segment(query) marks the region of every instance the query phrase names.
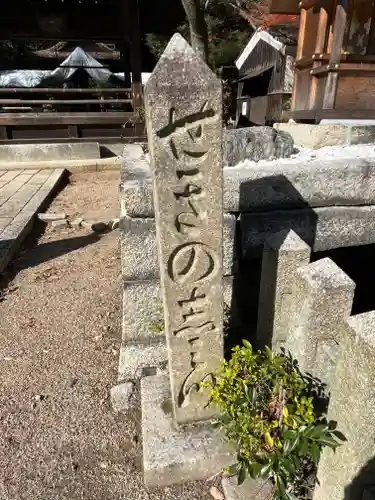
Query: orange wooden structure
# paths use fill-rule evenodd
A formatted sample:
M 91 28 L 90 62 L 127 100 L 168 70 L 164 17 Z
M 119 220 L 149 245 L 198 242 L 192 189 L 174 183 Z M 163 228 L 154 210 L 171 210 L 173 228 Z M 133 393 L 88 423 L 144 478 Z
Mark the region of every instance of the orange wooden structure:
M 375 0 L 303 0 L 299 2 L 292 0 L 271 0 L 270 13 L 285 14 L 300 14 L 300 22 L 291 108 L 286 117 L 301 121 L 317 122 L 324 118 L 361 119 L 375 119 Z

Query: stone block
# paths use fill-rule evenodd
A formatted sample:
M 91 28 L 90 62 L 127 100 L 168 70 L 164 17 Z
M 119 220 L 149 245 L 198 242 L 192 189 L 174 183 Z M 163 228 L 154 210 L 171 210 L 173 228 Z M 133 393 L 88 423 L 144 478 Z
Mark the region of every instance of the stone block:
M 290 350 L 299 363 L 301 371 L 310 373 L 327 383 L 330 383 L 329 376 L 333 369 L 328 363 L 336 362 L 331 358 L 335 353 L 335 347 L 341 344 L 345 328 L 345 320 L 349 318 L 351 311 L 355 288 L 355 284 L 330 258 L 325 258 L 302 267 L 296 271 L 292 291 L 290 314 L 290 331 L 285 346 L 286 350 Z M 331 356 L 330 360 L 322 349 L 328 350 Z
M 354 158 L 334 159 L 325 161 L 315 160 L 300 162 L 291 159 L 289 163 L 285 160 L 281 163 L 274 162 L 260 166 L 247 166 L 224 169 L 224 210 L 230 212 L 247 212 L 255 210 L 288 209 L 297 208 L 322 207 L 336 205 L 368 205 L 375 204 L 375 158 Z
M 6 163 L 11 162 L 28 162 L 39 161 L 70 160 L 100 159 L 100 149 L 98 143 L 82 142 L 84 143 L 76 143 L 36 144 L 22 144 L 0 145 L 0 162 Z
M 130 406 L 130 399 L 134 391 L 134 384 L 131 382 L 126 382 L 121 384 L 120 384 L 111 388 L 110 395 L 112 407 L 114 412 L 120 412 L 127 411 Z
M 275 162 L 262 166 L 224 167 L 224 183 L 223 200 L 225 212 L 246 212 L 254 210 L 270 209 L 322 207 L 336 205 L 368 205 L 375 204 L 375 160 L 370 158 L 343 158 L 326 161 L 314 160 L 302 163 L 290 159 L 290 163 L 279 163 Z M 124 163 L 121 174 L 121 199 L 122 214 L 131 217 L 154 217 L 151 170 L 148 163 L 141 152 L 139 161 Z
M 224 492 L 225 500 L 270 500 L 272 497 L 273 485 L 268 481 L 259 479 L 255 480 L 251 478 L 247 478 L 240 487 L 237 483 L 237 478 L 233 476 L 231 477 L 223 477 L 222 482 L 222 487 Z
M 270 236 L 265 242 L 262 259 L 262 266 L 259 299 L 257 333 L 257 341 L 259 346 L 269 345 L 276 351 L 286 342 L 289 332 L 293 297 L 292 288 L 298 267 L 309 264 L 311 249 L 293 230 L 283 231 Z
M 223 157 L 224 165 L 233 166 L 245 160 L 256 161 L 289 157 L 293 153 L 294 145 L 292 136 L 288 133 L 265 126 L 251 127 L 225 130 L 223 136 Z
M 167 363 L 167 352 L 164 339 L 161 338 L 159 342 L 151 344 L 122 344 L 120 350 L 118 377 L 118 382 L 121 383 L 125 381 L 135 381 L 145 376 L 154 375 L 164 373 Z
M 373 498 L 375 441 L 375 394 L 374 390 L 375 368 L 374 360 L 375 354 L 375 310 L 352 317 L 346 322 L 346 326 L 340 346 L 340 351 L 331 385 L 330 401 L 328 411 L 328 419 L 336 421 L 338 430 L 343 433 L 347 440 L 334 453 L 327 449 L 323 451 L 318 470 L 318 477 L 320 484 L 316 486 L 314 500 L 361 500 Z
M 122 335 L 122 342 L 125 344 L 135 342 L 151 343 L 163 337 L 164 340 L 165 333 L 163 327 L 164 323 L 163 318 L 163 303 L 159 280 L 150 280 L 148 281 L 140 281 L 124 282 L 123 297 L 123 312 Z M 233 282 L 232 278 L 228 277 L 223 281 L 224 299 L 224 303 L 231 307 L 232 303 L 232 292 Z
M 375 125 L 358 125 L 326 123 L 317 125 L 311 124 L 285 123 L 275 123 L 274 128 L 279 131 L 288 132 L 293 138 L 296 146 L 315 149 L 330 146 L 357 144 L 366 144 L 375 142 Z
M 248 214 L 241 214 L 240 221 L 242 240 L 242 257 L 247 258 L 259 256 L 264 245 L 266 239 L 269 234 L 287 230 L 292 230 L 296 233 L 315 251 L 322 251 L 342 247 L 366 245 L 375 243 L 375 206 L 362 206 L 360 207 L 329 207 L 299 210 L 281 210 Z
M 219 433 L 211 428 L 209 422 L 204 425 L 184 426 L 176 427 L 172 417 L 172 404 L 169 380 L 167 376 L 152 376 L 141 379 L 142 424 L 143 446 L 143 460 L 144 480 L 147 487 L 160 487 L 176 483 L 205 479 L 218 473 L 234 461 L 233 453 L 227 446 Z
M 125 280 L 146 280 L 160 278 L 160 273 L 158 251 L 156 237 L 156 230 L 155 219 L 147 218 L 138 218 L 122 217 L 121 222 L 121 244 L 122 266 L 122 275 Z M 235 274 L 235 248 L 236 226 L 236 216 L 224 213 L 223 222 L 223 270 L 224 276 Z

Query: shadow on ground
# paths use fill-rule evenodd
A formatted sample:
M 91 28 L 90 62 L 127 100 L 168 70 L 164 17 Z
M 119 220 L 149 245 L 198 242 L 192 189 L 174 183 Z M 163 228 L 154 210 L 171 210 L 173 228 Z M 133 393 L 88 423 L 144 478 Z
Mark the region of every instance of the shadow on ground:
M 344 500 L 371 500 L 375 498 L 375 458 L 373 458 L 361 469 L 357 475 L 353 480 L 345 489 L 345 493 Z
M 42 243 L 27 250 L 27 258 L 21 258 L 17 260 L 14 269 L 18 271 L 26 268 L 30 268 L 64 255 L 79 249 L 93 244 L 100 240 L 100 238 L 96 233 L 92 233 L 87 235 L 69 238 Z

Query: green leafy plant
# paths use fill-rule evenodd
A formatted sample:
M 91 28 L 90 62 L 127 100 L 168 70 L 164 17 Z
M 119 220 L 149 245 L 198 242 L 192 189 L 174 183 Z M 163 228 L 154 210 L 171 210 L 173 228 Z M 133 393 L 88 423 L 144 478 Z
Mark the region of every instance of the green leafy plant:
M 311 377 L 306 379 L 299 371 L 297 363 L 289 354 L 283 353 L 276 355 L 267 347 L 264 351 L 254 352 L 250 343 L 244 340 L 243 347 L 234 347 L 230 360 L 224 361 L 221 371 L 217 376 L 215 385 L 204 384 L 212 389 L 210 396 L 211 404 L 217 404 L 221 413 L 214 425 L 223 429 L 226 439 L 236 446 L 237 462 L 228 469 L 229 474 L 237 475 L 239 484 L 243 482 L 248 474 L 254 478 L 263 478 L 273 483 L 273 499 L 293 500 L 307 498 L 303 483 L 305 474 L 317 465 L 323 447 L 329 447 L 335 450 L 345 438 L 336 430 L 333 422 L 328 422 L 315 403 L 318 392 L 313 390 Z

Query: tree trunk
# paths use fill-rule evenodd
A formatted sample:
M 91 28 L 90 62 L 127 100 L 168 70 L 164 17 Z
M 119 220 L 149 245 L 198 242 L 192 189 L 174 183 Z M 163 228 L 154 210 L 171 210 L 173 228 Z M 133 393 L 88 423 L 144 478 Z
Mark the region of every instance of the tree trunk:
M 204 11 L 201 5 L 201 0 L 181 0 L 189 23 L 190 31 L 190 40 L 192 47 L 201 57 L 207 64 L 208 61 L 208 36 L 207 27 L 204 15 Z

